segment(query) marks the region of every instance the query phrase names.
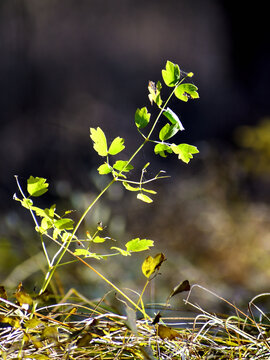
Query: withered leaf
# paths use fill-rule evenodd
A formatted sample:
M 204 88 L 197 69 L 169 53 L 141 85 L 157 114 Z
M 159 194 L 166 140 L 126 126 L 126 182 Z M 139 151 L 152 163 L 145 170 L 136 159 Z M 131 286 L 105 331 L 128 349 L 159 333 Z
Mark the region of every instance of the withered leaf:
M 142 272 L 148 279 L 157 269 L 158 271 L 161 265 L 165 260 L 165 255 L 162 253 L 158 253 L 155 257 L 149 256 L 145 259 L 142 265 Z
M 171 293 L 168 298 L 169 299 L 177 294 L 178 294 L 185 291 L 189 291 L 190 289 L 190 285 L 188 280 L 184 280 L 184 281 L 176 286 Z
M 33 301 L 30 295 L 26 292 L 24 290 L 22 283 L 20 282 L 16 290 L 15 294 L 14 294 L 16 298 L 20 305 L 26 304 L 31 306 Z
M 179 333 L 170 327 L 168 327 L 160 324 L 158 325 L 157 326 L 157 334 L 162 340 L 166 339 L 171 340 L 176 340 L 174 339 L 179 338 L 182 336 Z
M 0 297 L 3 299 L 7 300 L 7 294 L 4 286 L 0 286 Z
M 159 310 L 155 317 L 152 323 L 152 325 L 154 325 L 158 323 L 162 315 L 161 314 Z
M 85 347 L 89 345 L 89 343 L 92 339 L 92 334 L 90 333 L 86 333 L 86 334 L 82 336 L 82 337 L 77 340 L 76 345 L 79 347 Z

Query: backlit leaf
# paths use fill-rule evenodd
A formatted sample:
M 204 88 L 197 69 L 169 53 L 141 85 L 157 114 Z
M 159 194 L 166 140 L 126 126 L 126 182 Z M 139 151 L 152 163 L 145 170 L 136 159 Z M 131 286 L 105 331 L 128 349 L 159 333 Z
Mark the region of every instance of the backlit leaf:
M 140 109 L 138 108 L 135 113 L 135 122 L 136 126 L 140 129 L 146 127 L 148 124 L 149 123 L 151 114 L 149 113 L 148 112 L 146 107 L 144 107 Z
M 171 153 L 172 153 L 171 147 L 168 145 L 160 143 L 158 143 L 157 145 L 156 143 L 154 150 L 155 154 L 158 154 L 163 157 L 167 157 L 167 156 L 166 152 Z
M 49 218 L 43 218 L 41 222 L 40 229 L 41 227 L 40 231 L 43 232 L 44 232 L 53 227 L 53 220 L 52 220 Z
M 91 252 L 86 249 L 75 249 L 74 255 L 75 254 L 77 256 L 82 256 L 94 258 L 99 260 L 103 258 L 103 256 Z
M 141 189 L 142 191 L 153 194 L 157 194 L 157 192 L 153 190 L 142 188 Z
M 73 228 L 74 221 L 71 219 L 67 218 L 63 218 L 63 219 L 58 220 L 54 223 L 55 227 L 59 229 L 60 230 L 72 230 Z
M 103 131 L 98 127 L 97 129 L 94 128 L 90 128 L 90 137 L 92 140 L 94 144 L 93 146 L 96 152 L 101 156 L 107 156 L 108 152 L 107 147 L 107 142 L 106 137 Z
M 106 241 L 106 239 L 98 236 L 96 236 L 91 240 L 95 243 L 102 243 Z
M 104 175 L 108 174 L 112 172 L 112 168 L 106 163 L 103 164 L 97 169 L 100 175 Z
M 121 255 L 126 256 L 130 256 L 131 254 L 129 251 L 121 249 L 122 248 L 116 247 L 111 247 L 111 249 L 114 249 L 120 252 Z
M 124 139 L 119 137 L 116 137 L 111 144 L 108 151 L 110 155 L 115 155 L 119 153 L 125 148 L 124 143 Z
M 137 194 L 137 199 L 138 199 L 144 202 L 148 203 L 152 203 L 153 201 L 150 197 L 142 193 L 138 193 L 140 194 Z
M 31 199 L 27 198 L 22 198 L 24 199 L 18 201 L 21 201 L 22 206 L 28 209 L 30 209 L 28 208 L 34 209 L 32 208 L 33 202 Z
M 163 115 L 166 116 L 169 121 L 174 125 L 178 125 L 180 131 L 183 131 L 184 129 L 184 128 L 178 116 L 168 107 L 167 108 L 167 109 L 163 111 Z
M 186 163 L 189 163 L 190 159 L 194 158 L 193 157 L 193 154 L 199 153 L 199 151 L 196 146 L 186 144 L 174 145 L 175 144 L 171 145 L 171 148 L 174 153 L 177 154 L 179 159 Z
M 175 96 L 181 100 L 187 102 L 189 98 L 190 99 L 194 99 L 199 98 L 199 95 L 197 91 L 198 89 L 195 85 L 188 83 L 183 83 L 185 84 L 180 84 L 175 90 Z
M 148 250 L 150 247 L 154 246 L 154 241 L 146 239 L 141 239 L 137 238 L 131 240 L 125 244 L 127 251 L 132 252 L 136 252 Z
M 180 69 L 178 65 L 170 61 L 167 61 L 165 69 L 162 70 L 162 76 L 164 81 L 167 86 L 172 87 L 176 85 L 179 81 L 180 79 Z
M 27 181 L 27 190 L 30 195 L 36 197 L 40 196 L 47 192 L 49 184 L 47 183 L 45 178 L 42 178 L 30 176 L 30 177 Z
M 180 129 L 178 124 L 173 124 L 171 125 L 167 123 L 160 131 L 159 134 L 159 138 L 161 141 L 165 141 L 174 136 Z
M 128 161 L 125 161 L 119 160 L 114 163 L 113 168 L 119 171 L 128 172 L 133 169 L 133 166 L 130 164 L 128 164 Z
M 161 91 L 162 86 L 159 80 L 156 85 L 153 81 L 149 81 L 148 88 L 149 92 L 148 97 L 150 101 L 151 105 L 153 105 L 153 102 L 157 104 L 157 106 L 161 107 L 162 104 L 161 95 L 160 93 Z
M 148 279 L 157 269 L 158 271 L 161 265 L 165 260 L 165 257 L 163 253 L 158 253 L 155 257 L 149 256 L 145 259 L 142 265 L 142 272 Z
M 123 186 L 129 191 L 139 191 L 141 190 L 140 187 L 136 187 L 132 186 L 127 182 L 123 181 L 125 182 L 122 182 Z

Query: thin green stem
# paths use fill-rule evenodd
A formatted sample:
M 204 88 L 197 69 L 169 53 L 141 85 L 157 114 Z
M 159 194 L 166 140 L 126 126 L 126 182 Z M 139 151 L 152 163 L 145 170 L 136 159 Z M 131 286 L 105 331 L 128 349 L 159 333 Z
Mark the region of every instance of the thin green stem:
M 45 291 L 49 284 L 55 271 L 69 247 L 71 242 L 75 235 L 79 227 L 86 216 L 91 209 L 95 204 L 108 189 L 116 180 L 114 178 L 99 194 L 94 200 L 88 207 L 83 214 L 79 220 L 72 233 L 69 240 L 68 239 L 67 243 L 59 256 L 56 262 L 56 264 L 50 267 L 49 268 L 47 273 L 42 287 L 40 290 L 40 294 Z

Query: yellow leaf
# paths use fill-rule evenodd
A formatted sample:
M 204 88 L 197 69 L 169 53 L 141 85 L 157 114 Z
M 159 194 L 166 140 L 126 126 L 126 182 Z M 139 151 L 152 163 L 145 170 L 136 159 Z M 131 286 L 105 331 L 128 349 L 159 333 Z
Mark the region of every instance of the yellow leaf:
M 149 256 L 145 259 L 142 265 L 142 272 L 148 279 L 157 269 L 158 271 L 161 265 L 165 260 L 165 257 L 163 253 L 158 253 L 155 257 Z

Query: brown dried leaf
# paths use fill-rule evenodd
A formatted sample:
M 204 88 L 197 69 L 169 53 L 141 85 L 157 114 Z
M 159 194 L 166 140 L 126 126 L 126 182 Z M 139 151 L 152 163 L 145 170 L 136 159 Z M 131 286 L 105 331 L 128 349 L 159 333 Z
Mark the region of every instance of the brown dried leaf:
M 168 298 L 168 301 L 171 297 L 175 296 L 175 295 L 185 291 L 189 291 L 190 289 L 190 285 L 188 280 L 186 280 L 176 286 L 171 293 Z
M 157 326 L 157 334 L 162 340 L 166 339 L 171 340 L 175 340 L 176 338 L 180 338 L 181 336 L 178 332 L 171 328 L 160 324 L 158 325 Z

